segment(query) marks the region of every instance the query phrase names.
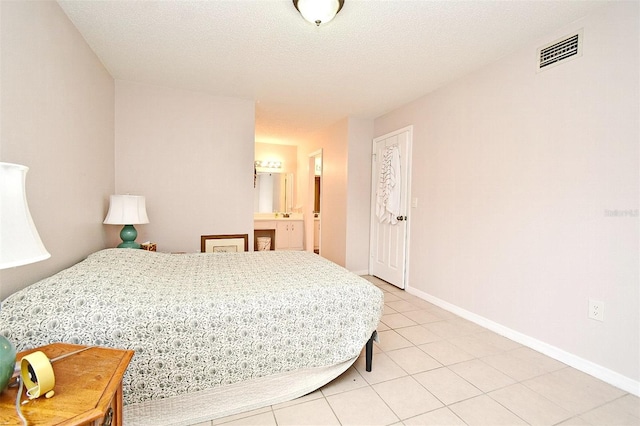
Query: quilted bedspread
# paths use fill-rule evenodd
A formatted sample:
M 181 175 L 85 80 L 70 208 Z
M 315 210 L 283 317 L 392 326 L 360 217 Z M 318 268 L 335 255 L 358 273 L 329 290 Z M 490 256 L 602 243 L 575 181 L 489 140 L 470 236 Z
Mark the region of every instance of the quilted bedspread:
M 123 380 L 125 405 L 160 399 L 304 368 L 328 366 L 355 359 L 377 326 L 383 307 L 383 293 L 366 280 L 327 260 L 308 252 L 275 251 L 239 253 L 168 254 L 126 249 L 107 249 L 92 254 L 82 262 L 13 294 L 4 301 L 0 313 L 0 332 L 11 340 L 19 351 L 59 341 L 78 344 L 133 349 L 135 354 Z

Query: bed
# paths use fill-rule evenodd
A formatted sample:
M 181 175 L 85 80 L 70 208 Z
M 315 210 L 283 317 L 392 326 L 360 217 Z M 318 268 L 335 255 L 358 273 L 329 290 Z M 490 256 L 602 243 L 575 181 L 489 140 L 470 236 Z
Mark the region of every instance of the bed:
M 107 249 L 92 254 L 82 262 L 13 294 L 4 301 L 0 313 L 0 332 L 10 339 L 19 351 L 59 341 L 71 343 L 133 349 L 135 354 L 123 380 L 125 425 L 166 424 L 187 425 L 297 398 L 322 386 L 349 368 L 375 333 L 383 308 L 383 293 L 366 280 L 327 260 L 309 252 L 277 251 L 233 253 L 166 254 L 141 250 Z

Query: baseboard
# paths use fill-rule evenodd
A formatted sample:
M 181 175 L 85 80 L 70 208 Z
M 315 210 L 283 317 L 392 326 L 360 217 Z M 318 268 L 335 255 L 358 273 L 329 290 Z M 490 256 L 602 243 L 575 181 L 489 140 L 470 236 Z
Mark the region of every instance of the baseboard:
M 548 356 L 632 394 L 640 397 L 640 382 L 636 381 L 590 361 L 584 359 L 554 346 L 516 331 L 445 301 L 433 296 L 409 286 L 406 291 L 431 303 L 490 330 Z
M 360 271 L 350 271 L 353 272 L 355 274 L 361 276 L 370 274 L 368 270 L 362 270 Z

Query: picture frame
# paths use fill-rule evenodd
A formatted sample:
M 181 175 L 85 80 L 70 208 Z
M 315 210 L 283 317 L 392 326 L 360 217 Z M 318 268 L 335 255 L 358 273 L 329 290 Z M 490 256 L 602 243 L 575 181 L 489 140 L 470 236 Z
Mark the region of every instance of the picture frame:
M 248 234 L 226 234 L 222 235 L 201 235 L 201 253 L 227 252 L 237 252 L 248 251 Z

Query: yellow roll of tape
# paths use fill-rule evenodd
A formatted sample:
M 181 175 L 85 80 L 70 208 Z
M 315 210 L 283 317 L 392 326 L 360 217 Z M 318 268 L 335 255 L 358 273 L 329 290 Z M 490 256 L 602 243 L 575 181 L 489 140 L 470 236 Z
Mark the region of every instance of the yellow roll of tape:
M 29 399 L 33 399 L 45 394 L 53 389 L 55 385 L 55 378 L 52 366 L 48 357 L 43 352 L 37 351 L 22 358 L 21 363 L 21 376 L 27 391 L 27 395 Z

